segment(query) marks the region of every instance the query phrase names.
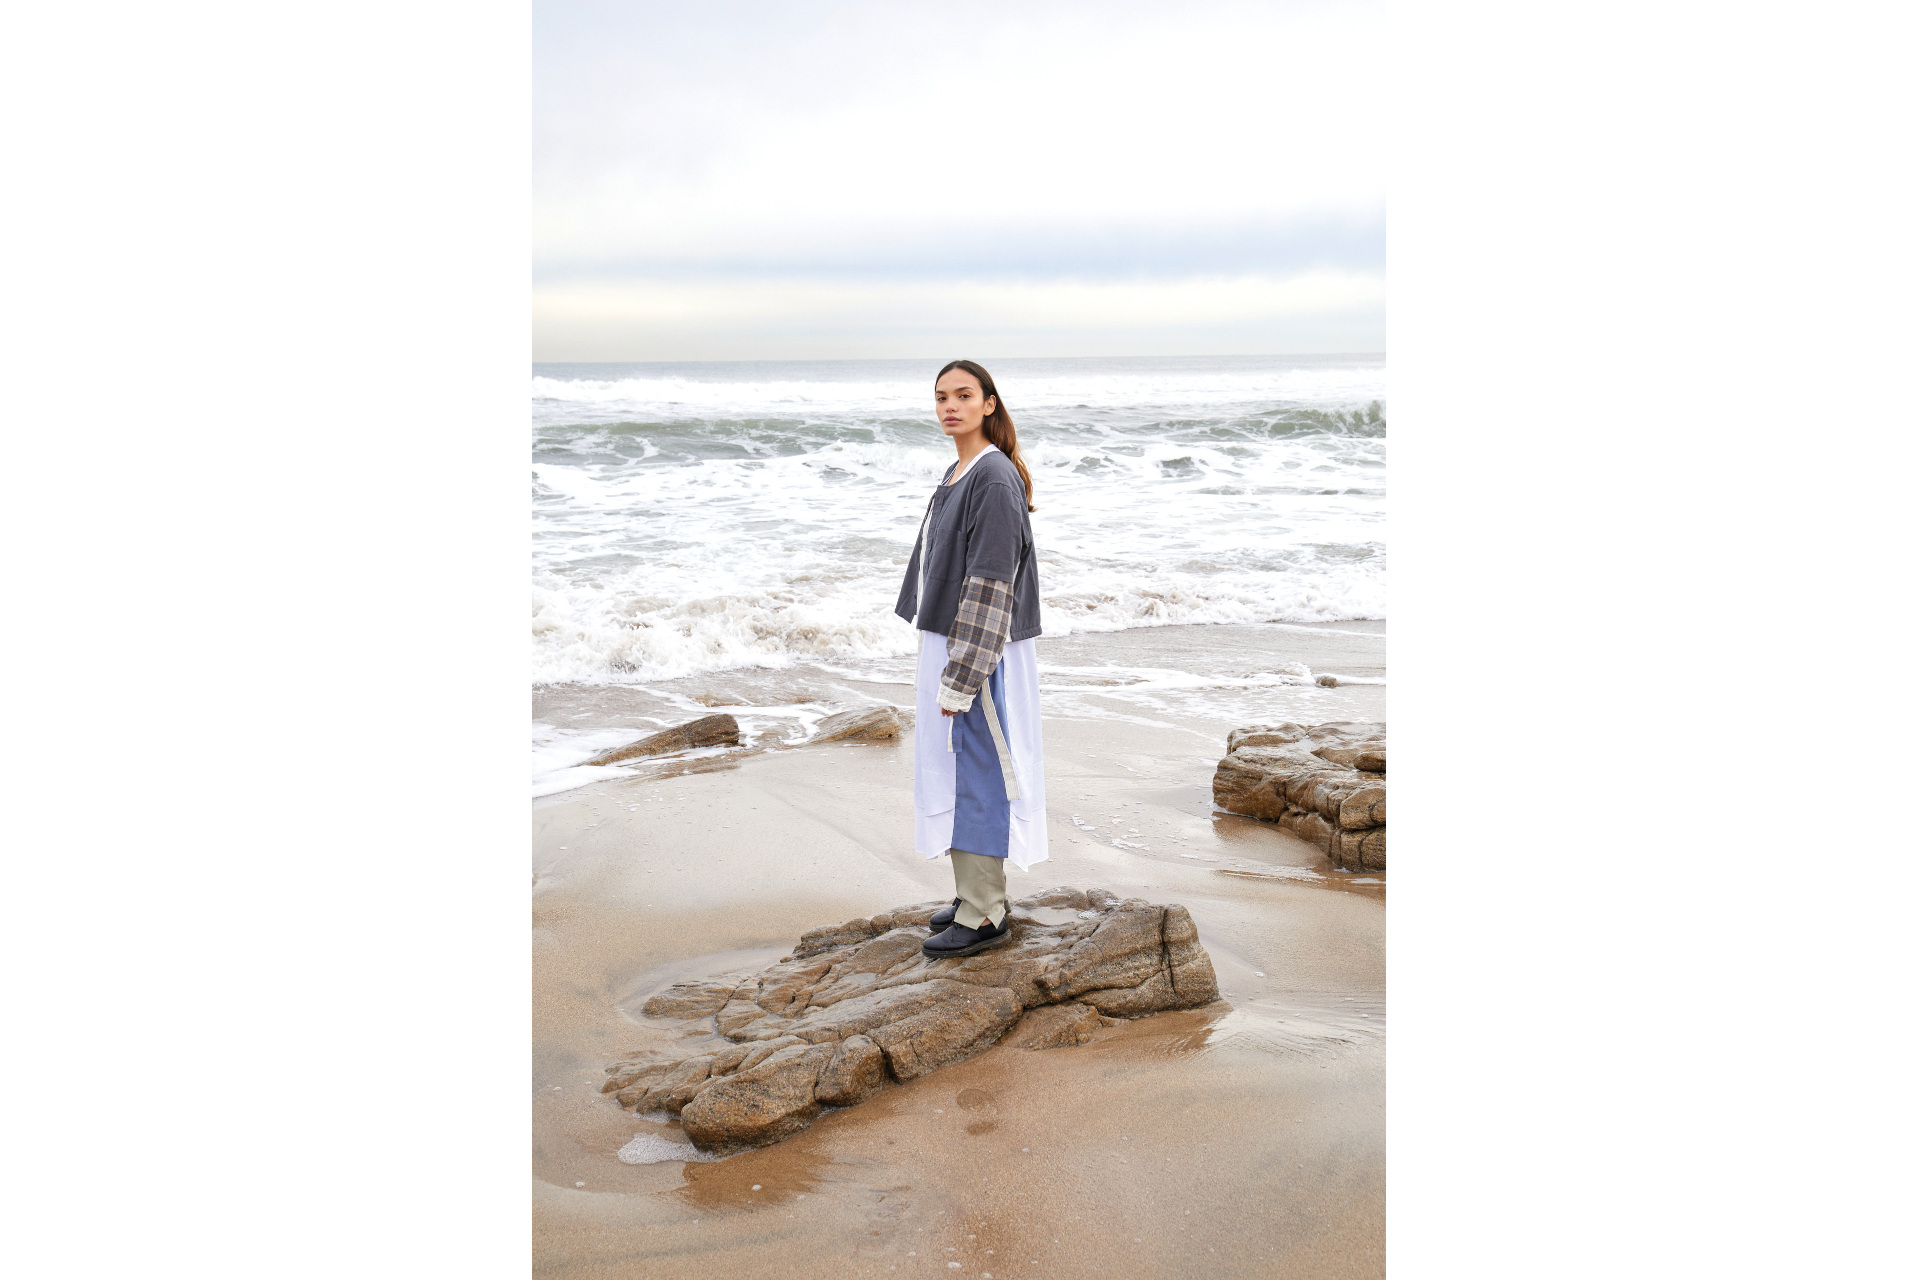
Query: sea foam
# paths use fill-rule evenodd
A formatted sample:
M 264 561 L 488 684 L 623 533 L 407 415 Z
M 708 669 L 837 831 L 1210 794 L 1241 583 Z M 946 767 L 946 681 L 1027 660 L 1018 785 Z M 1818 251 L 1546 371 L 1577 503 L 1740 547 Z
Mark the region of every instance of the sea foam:
M 616 1152 L 618 1160 L 628 1164 L 645 1164 L 671 1161 L 702 1162 L 716 1161 L 724 1157 L 699 1150 L 690 1143 L 673 1141 L 650 1133 L 638 1134 Z
M 642 683 L 712 671 L 823 662 L 858 668 L 912 654 L 918 637 L 892 608 L 926 501 L 954 453 L 931 418 L 931 365 L 874 364 L 688 367 L 675 370 L 546 365 L 533 377 L 534 675 L 537 682 Z M 1318 622 L 1385 617 L 1385 369 L 1379 359 L 1227 362 L 997 361 L 996 373 L 1034 478 L 1043 628 L 1050 635 L 1191 623 Z

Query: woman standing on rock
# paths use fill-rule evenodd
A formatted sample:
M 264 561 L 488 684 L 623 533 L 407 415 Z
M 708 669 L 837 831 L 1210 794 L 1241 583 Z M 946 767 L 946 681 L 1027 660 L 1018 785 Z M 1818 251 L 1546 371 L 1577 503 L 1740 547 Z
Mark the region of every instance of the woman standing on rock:
M 1004 863 L 1010 859 L 1024 871 L 1047 857 L 1038 679 L 1034 640 L 1041 632 L 1036 560 L 1030 521 L 1033 483 L 1019 452 L 1014 424 L 987 370 L 972 361 L 954 360 L 935 379 L 935 411 L 942 430 L 955 444 L 957 457 L 929 502 L 895 610 L 921 630 L 915 731 L 915 848 L 928 858 L 951 857 L 957 894 L 952 906 L 935 914 L 922 951 L 933 957 L 968 956 L 1009 942 Z

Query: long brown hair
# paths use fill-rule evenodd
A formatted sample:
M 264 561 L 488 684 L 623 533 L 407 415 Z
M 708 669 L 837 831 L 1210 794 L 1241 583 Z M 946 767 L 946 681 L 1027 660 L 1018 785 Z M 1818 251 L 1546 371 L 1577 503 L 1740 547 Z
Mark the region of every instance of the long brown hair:
M 936 382 L 947 373 L 957 369 L 967 372 L 976 378 L 983 395 L 995 399 L 995 410 L 984 418 L 982 426 L 985 437 L 1014 463 L 1025 485 L 1027 507 L 1030 512 L 1037 509 L 1033 504 L 1033 485 L 1030 473 L 1019 451 L 1017 436 L 1013 420 L 989 373 L 975 361 L 962 359 L 949 362 L 936 375 Z

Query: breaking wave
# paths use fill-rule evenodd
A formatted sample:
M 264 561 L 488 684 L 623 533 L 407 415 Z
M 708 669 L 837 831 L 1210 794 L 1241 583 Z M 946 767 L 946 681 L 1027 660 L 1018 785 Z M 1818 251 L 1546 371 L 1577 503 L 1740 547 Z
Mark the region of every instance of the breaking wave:
M 953 453 L 931 420 L 929 382 L 935 363 L 848 362 L 765 366 L 539 366 L 533 380 L 534 670 L 538 682 L 642 682 L 730 668 L 829 662 L 855 667 L 912 653 L 917 637 L 891 610 L 926 500 Z M 1034 475 L 1044 623 L 1048 634 L 1190 623 L 1314 622 L 1385 617 L 1386 369 L 1377 357 L 1226 361 L 998 361 L 991 366 L 1020 428 L 1023 453 Z

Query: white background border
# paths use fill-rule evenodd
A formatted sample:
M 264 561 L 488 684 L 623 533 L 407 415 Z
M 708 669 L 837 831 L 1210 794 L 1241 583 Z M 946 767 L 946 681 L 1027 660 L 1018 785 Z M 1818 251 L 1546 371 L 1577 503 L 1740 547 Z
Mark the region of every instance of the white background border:
M 1390 1266 L 1400 1276 L 1882 1275 L 1911 1194 L 1912 837 L 1906 830 L 1912 443 L 1912 85 L 1904 11 L 1880 4 L 1793 9 L 1674 4 L 1400 6 L 1375 91 L 1395 96 L 1402 133 L 1391 214 L 1396 862 L 1391 931 Z M 3 56 L 14 188 L 7 205 L 13 779 L 10 1099 L 22 1275 L 521 1275 L 527 1248 L 525 663 L 528 11 L 515 5 L 345 2 L 323 8 L 104 4 L 13 15 Z M 433 726 L 438 748 L 391 752 L 392 725 Z

